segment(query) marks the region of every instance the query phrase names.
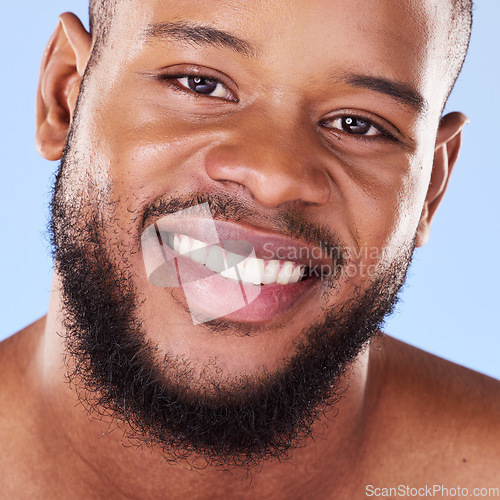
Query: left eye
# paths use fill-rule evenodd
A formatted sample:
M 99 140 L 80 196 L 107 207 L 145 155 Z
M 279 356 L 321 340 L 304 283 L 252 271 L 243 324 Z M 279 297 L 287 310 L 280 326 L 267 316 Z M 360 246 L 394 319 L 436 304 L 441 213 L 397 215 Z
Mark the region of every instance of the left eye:
M 198 94 L 230 100 L 234 100 L 231 92 L 224 84 L 216 80 L 197 75 L 193 75 L 191 76 L 180 77 L 176 79 L 180 85 Z
M 330 129 L 336 129 L 352 135 L 367 136 L 378 136 L 383 135 L 380 129 L 368 121 L 358 117 L 352 116 L 344 116 L 329 120 L 325 120 L 322 125 Z

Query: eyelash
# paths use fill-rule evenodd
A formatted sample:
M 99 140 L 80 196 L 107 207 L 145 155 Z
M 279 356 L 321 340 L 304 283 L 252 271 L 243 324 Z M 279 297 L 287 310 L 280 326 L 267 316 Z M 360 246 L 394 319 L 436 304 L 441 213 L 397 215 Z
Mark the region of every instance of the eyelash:
M 367 143 L 372 143 L 375 141 L 380 141 L 399 142 L 396 136 L 380 125 L 376 123 L 371 119 L 362 115 L 357 112 L 347 112 L 331 118 L 325 119 L 320 122 L 320 126 L 334 134 L 342 134 L 360 141 L 363 141 Z M 352 118 L 356 120 L 361 120 L 378 131 L 381 135 L 366 135 L 350 133 L 340 128 L 335 128 L 327 127 L 324 123 L 347 119 L 348 118 Z
M 167 83 L 174 90 L 187 94 L 196 98 L 207 98 L 236 103 L 240 101 L 234 94 L 233 90 L 227 84 L 217 77 L 196 71 L 194 72 L 186 71 L 186 72 L 171 74 L 164 74 L 157 76 L 160 80 Z M 208 80 L 221 85 L 224 86 L 232 97 L 232 100 L 217 96 L 204 95 L 195 91 L 180 83 L 179 80 L 187 78 L 193 78 L 198 77 L 202 79 Z

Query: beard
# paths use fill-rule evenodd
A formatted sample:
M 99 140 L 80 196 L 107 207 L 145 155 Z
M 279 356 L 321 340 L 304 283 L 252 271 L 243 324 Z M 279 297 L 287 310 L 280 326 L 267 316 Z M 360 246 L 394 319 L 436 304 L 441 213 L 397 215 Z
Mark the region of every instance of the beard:
M 276 370 L 235 377 L 213 377 L 208 369 L 195 376 L 189 359 L 159 352 L 158 346 L 149 340 L 138 311 L 143 300 L 134 285 L 134 276 L 124 259 L 118 232 L 111 239 L 112 218 L 105 218 L 104 188 L 89 185 L 85 193 L 69 196 L 71 173 L 80 162 L 67 146 L 54 187 L 50 228 L 56 269 L 62 283 L 63 337 L 65 341 L 67 374 L 81 401 L 93 418 L 108 418 L 121 427 L 131 443 L 159 448 L 168 462 L 186 461 L 195 465 L 201 457 L 204 464 L 224 469 L 253 467 L 266 460 L 289 458 L 296 447 L 303 446 L 312 433 L 314 423 L 335 406 L 344 393 L 343 384 L 349 368 L 380 328 L 385 317 L 392 311 L 411 260 L 414 244 L 409 245 L 373 279 L 367 291 L 358 290 L 349 302 L 324 309 L 322 318 L 303 331 L 292 356 L 283 360 Z M 249 217 L 252 211 L 242 206 L 241 200 L 199 194 L 196 198 L 172 198 L 144 208 L 135 220 L 144 220 L 147 214 L 163 215 L 168 212 L 204 202 L 209 204 L 213 217 L 231 219 L 237 213 Z M 313 245 L 327 241 L 341 253 L 340 246 L 325 229 L 298 219 L 289 213 L 277 217 L 276 222 L 292 236 L 298 236 L 297 227 Z M 250 333 L 245 326 L 220 320 L 199 327 Z M 339 277 L 331 277 L 330 290 L 337 286 Z

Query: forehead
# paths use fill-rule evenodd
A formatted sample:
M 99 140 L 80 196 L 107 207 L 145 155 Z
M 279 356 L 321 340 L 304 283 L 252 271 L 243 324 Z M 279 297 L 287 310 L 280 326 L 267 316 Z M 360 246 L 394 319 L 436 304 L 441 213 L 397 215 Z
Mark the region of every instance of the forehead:
M 169 36 L 167 31 L 160 29 L 167 23 L 181 25 L 208 27 L 243 41 L 249 55 L 259 62 L 271 79 L 273 75 L 280 79 L 287 76 L 297 83 L 303 77 L 309 78 L 341 75 L 345 73 L 371 75 L 410 84 L 424 95 L 434 96 L 446 93 L 448 83 L 442 74 L 451 8 L 451 3 L 446 0 L 271 0 L 233 1 L 215 0 L 210 2 L 195 0 L 148 0 L 137 2 L 122 0 L 113 24 L 112 35 L 118 56 L 130 58 L 153 45 L 164 51 L 172 43 L 183 43 L 181 36 Z M 184 44 L 198 45 L 191 39 L 185 39 Z M 219 50 L 228 49 L 227 45 L 219 44 Z

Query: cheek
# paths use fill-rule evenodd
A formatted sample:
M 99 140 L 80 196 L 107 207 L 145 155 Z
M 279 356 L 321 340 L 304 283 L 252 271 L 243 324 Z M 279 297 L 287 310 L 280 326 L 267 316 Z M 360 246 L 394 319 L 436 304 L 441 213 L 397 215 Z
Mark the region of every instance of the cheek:
M 195 119 L 187 119 L 180 109 L 165 109 L 152 106 L 139 101 L 133 108 L 125 106 L 121 109 L 114 109 L 113 113 L 109 113 L 108 128 L 105 136 L 109 138 L 104 146 L 109 152 L 111 175 L 115 181 L 113 199 L 127 198 L 132 193 L 140 199 L 147 194 L 149 200 L 171 193 L 178 192 L 188 193 L 200 187 L 200 166 L 204 165 L 207 152 L 213 145 L 223 140 L 225 134 L 219 131 L 217 126 L 210 126 Z
M 131 252 L 131 260 L 134 264 L 133 268 L 142 269 L 143 263 L 140 257 L 140 229 L 139 218 L 145 206 L 162 197 L 177 194 L 185 195 L 198 189 L 197 165 L 203 164 L 205 151 L 214 140 L 196 127 L 190 127 L 178 120 L 170 118 L 151 120 L 131 114 L 119 120 L 108 119 L 108 127 L 99 145 L 99 169 L 91 174 L 94 179 L 107 177 L 108 181 L 107 201 L 112 204 L 114 212 L 111 227 L 119 227 L 121 241 Z
M 411 244 L 416 233 L 422 210 L 428 181 L 421 166 L 427 161 L 424 154 L 390 155 L 382 161 L 371 163 L 369 168 L 351 168 L 344 170 L 349 173 L 349 179 L 344 181 L 343 202 L 347 208 L 352 237 L 350 248 L 352 261 L 359 264 L 376 266 L 382 261 L 392 261 L 407 245 Z

